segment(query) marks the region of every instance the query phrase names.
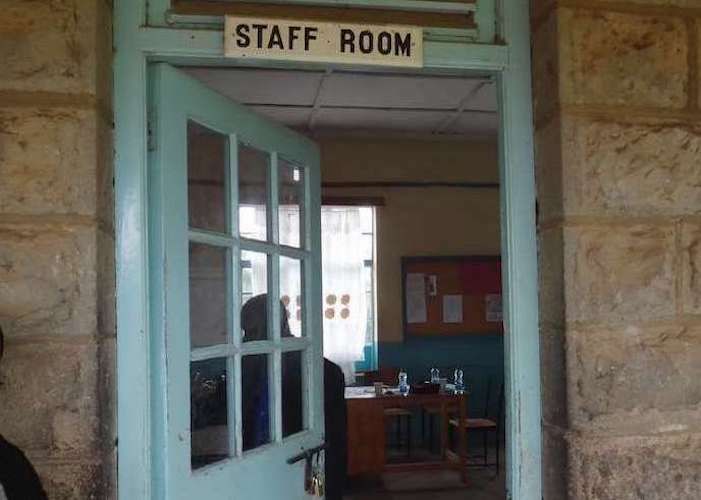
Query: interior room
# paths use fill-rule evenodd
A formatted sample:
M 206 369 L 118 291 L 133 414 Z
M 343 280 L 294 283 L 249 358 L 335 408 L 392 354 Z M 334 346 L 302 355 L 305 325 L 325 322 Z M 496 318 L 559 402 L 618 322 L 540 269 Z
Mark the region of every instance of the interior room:
M 472 498 L 504 498 L 503 330 L 501 316 L 498 136 L 497 102 L 494 82 L 487 76 L 436 75 L 432 76 L 392 73 L 266 70 L 251 68 L 189 68 L 185 71 L 217 92 L 314 140 L 320 147 L 322 196 L 322 258 L 324 355 L 342 370 L 346 386 L 349 478 L 345 486 L 345 498 L 463 498 L 469 489 Z M 443 408 L 436 402 L 398 408 L 383 408 L 382 453 L 363 446 L 374 437 L 354 427 L 366 410 L 348 399 L 351 389 L 364 396 L 378 390 L 391 394 L 401 390 L 399 377 L 405 374 L 411 392 L 421 392 L 424 385 L 467 394 L 464 416 L 451 404 Z M 281 263 L 281 301 L 286 310 L 291 335 L 299 336 L 300 313 L 294 302 L 302 281 L 285 278 L 288 274 Z M 264 292 L 267 281 L 255 259 L 242 256 L 243 303 Z M 458 449 L 462 444 L 461 421 L 467 458 L 464 475 L 453 470 L 436 472 L 430 464 L 442 460 L 444 447 Z M 265 228 L 265 216 L 253 209 L 239 213 L 241 235 L 253 237 Z M 200 301 L 216 308 L 216 290 L 202 288 Z M 298 214 L 287 223 L 281 214 L 280 224 L 298 232 Z M 290 181 L 301 180 L 293 168 Z M 403 467 L 419 463 L 427 467 Z

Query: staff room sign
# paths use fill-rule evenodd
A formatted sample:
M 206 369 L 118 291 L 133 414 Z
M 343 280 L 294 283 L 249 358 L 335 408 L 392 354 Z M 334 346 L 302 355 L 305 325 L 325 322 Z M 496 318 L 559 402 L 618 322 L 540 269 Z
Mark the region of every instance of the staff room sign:
M 423 63 L 423 37 L 422 28 L 390 25 L 365 25 L 295 20 L 279 20 L 232 16 L 227 16 L 225 21 L 224 48 L 226 57 L 306 61 L 313 62 L 356 63 L 370 65 L 421 67 Z

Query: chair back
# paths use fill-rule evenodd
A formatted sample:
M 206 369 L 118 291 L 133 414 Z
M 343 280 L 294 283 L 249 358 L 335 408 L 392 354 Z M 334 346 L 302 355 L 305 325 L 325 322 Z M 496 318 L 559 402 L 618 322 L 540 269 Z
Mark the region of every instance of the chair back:
M 498 432 L 502 425 L 505 399 L 505 395 L 504 384 L 503 381 L 500 385 L 499 395 L 497 415 L 497 421 L 496 419 L 497 427 Z
M 499 423 L 503 417 L 504 403 L 504 382 L 502 381 L 499 385 L 497 396 L 498 398 L 496 415 L 490 414 L 492 399 L 492 391 L 493 379 L 490 377 L 487 381 L 484 411 L 483 418 L 489 418 L 495 415 L 497 423 Z
M 368 372 L 365 373 L 365 379 L 366 383 L 371 384 L 376 382 L 380 382 L 384 384 L 394 386 L 398 384 L 399 369 L 392 367 L 381 367 L 377 370 Z

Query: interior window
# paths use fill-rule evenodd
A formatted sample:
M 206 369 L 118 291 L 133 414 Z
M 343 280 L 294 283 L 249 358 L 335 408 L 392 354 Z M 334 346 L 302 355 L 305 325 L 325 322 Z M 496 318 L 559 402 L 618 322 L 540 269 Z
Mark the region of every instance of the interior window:
M 377 364 L 375 249 L 375 208 L 370 206 L 336 206 L 324 205 L 322 209 L 321 219 L 322 247 L 322 266 L 324 326 L 324 355 L 343 369 L 347 382 L 353 382 L 355 372 L 375 369 Z
M 340 206 L 324 205 L 321 212 L 322 240 L 322 266 L 324 326 L 324 356 L 333 361 L 343 369 L 347 382 L 354 382 L 354 373 L 377 369 L 375 237 L 376 233 L 375 208 L 371 206 Z M 300 298 L 301 280 L 301 263 L 296 259 L 280 258 L 280 296 L 287 309 L 290 330 L 293 336 L 303 336 L 302 326 L 303 318 Z M 251 252 L 243 254 L 241 259 L 243 292 L 243 301 L 259 293 L 266 282 L 265 277 L 257 278 L 259 274 L 256 269 L 264 269 L 264 262 L 257 267 Z M 265 234 L 265 216 L 255 209 L 240 210 L 241 236 L 255 240 Z M 280 225 L 280 240 L 289 242 L 298 241 L 299 230 L 298 224 Z M 299 207 L 292 204 L 280 204 L 280 220 L 299 220 Z

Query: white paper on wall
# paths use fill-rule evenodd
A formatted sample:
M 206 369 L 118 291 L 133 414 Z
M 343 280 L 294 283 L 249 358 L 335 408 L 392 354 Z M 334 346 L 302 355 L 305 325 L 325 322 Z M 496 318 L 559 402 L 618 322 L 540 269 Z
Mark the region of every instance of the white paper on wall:
M 463 323 L 463 295 L 443 295 L 443 323 Z
M 425 323 L 427 320 L 427 314 L 425 290 L 425 275 L 422 273 L 407 273 L 405 294 L 407 322 L 411 324 L 414 323 Z
M 486 322 L 501 322 L 503 318 L 502 305 L 502 294 L 488 294 L 485 296 L 485 300 Z

